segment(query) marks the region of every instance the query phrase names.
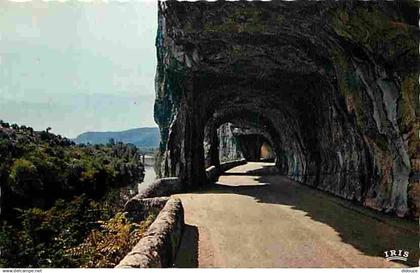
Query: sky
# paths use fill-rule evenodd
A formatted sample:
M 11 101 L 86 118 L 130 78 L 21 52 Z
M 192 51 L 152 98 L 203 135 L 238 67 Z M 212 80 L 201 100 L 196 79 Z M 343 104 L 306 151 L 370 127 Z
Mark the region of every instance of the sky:
M 157 27 L 157 2 L 81 2 L 77 1 L 57 2 L 34 1 L 22 3 L 16 3 L 0 0 L 0 119 L 12 123 L 30 126 L 37 130 L 43 130 L 50 126 L 53 133 L 72 138 L 85 131 L 116 131 L 140 127 L 157 126 L 153 120 L 154 88 L 154 79 L 156 67 L 155 39 Z

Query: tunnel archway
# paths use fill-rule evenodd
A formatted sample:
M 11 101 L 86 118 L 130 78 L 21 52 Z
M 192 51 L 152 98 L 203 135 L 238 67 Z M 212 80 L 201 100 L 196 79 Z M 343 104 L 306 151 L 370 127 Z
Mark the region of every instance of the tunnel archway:
M 215 3 L 159 2 L 159 28 L 157 38 L 158 59 L 155 113 L 155 118 L 161 129 L 162 176 L 178 176 L 186 189 L 206 183 L 205 166 L 220 164 L 215 147 L 217 127 L 226 122 L 239 123 L 246 121 L 254 129 L 256 123 L 265 125 L 276 153 L 276 164 L 282 173 L 298 181 L 347 199 L 354 200 L 370 207 L 403 215 L 418 212 L 414 201 L 419 182 L 414 174 L 419 172 L 411 162 L 416 159 L 419 143 L 415 136 L 417 103 L 413 99 L 419 90 L 416 78 L 418 71 L 417 41 L 420 35 L 415 20 L 417 10 L 408 3 L 357 2 L 317 3 L 308 2 L 232 3 L 222 1 Z M 259 122 L 251 123 L 256 116 Z
M 263 134 L 256 134 L 242 133 L 241 131 L 241 135 L 235 135 L 238 140 L 240 148 L 244 158 L 248 161 L 252 161 L 254 162 L 261 161 L 262 157 L 268 160 L 270 157 L 273 159 L 273 154 L 271 145 L 267 139 Z
M 217 158 L 215 161 L 210 157 L 218 154 L 218 162 L 225 162 L 244 159 L 248 161 L 259 161 L 263 158 L 266 160 L 275 160 L 275 154 L 271 138 L 266 132 L 256 128 L 239 126 L 235 123 L 228 122 L 221 125 L 217 130 L 217 138 L 215 142 L 210 140 L 209 142 L 204 141 L 205 149 L 206 167 L 212 166 L 212 162 L 217 162 Z M 210 149 L 217 149 L 217 151 L 210 153 Z
M 237 157 L 227 156 L 229 160 L 244 158 L 250 161 L 259 161 L 261 145 L 264 141 L 268 143 L 279 157 L 275 159 L 279 167 L 282 163 L 284 167 L 286 165 L 284 157 L 280 157 L 282 151 L 280 135 L 270 120 L 261 112 L 257 109 L 247 108 L 244 104 L 240 107 L 234 107 L 224 104 L 220 107 L 215 109 L 208 115 L 209 119 L 204 129 L 204 145 L 207 147 L 205 155 L 206 166 L 218 166 L 223 153 L 220 141 L 224 137 L 229 140 L 233 138 L 236 146 L 236 150 L 240 151 Z M 287 166 L 282 168 L 282 170 L 287 173 Z M 223 134 L 218 130 L 224 127 Z

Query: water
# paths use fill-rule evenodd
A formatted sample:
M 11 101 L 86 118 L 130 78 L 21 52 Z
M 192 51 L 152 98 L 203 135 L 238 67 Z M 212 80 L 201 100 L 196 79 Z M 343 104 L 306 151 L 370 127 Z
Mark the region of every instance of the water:
M 142 183 L 150 183 L 154 181 L 155 181 L 156 177 L 156 173 L 155 172 L 154 167 L 150 166 L 145 166 L 145 175 L 144 179 Z
M 156 174 L 154 170 L 154 158 L 152 157 L 147 156 L 146 155 L 144 164 L 145 170 L 145 175 L 143 181 L 143 182 L 138 184 L 138 189 L 142 188 L 156 180 Z

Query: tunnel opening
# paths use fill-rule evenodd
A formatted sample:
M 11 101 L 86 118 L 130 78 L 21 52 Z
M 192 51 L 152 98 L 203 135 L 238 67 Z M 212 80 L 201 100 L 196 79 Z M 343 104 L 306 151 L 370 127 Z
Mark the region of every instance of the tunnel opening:
M 234 123 L 229 122 L 221 125 L 217 130 L 219 162 L 226 162 L 243 159 L 256 162 L 260 161 L 275 162 L 276 153 L 270 140 L 271 138 L 268 133 L 260 129 L 235 125 Z M 209 167 L 211 160 L 207 160 L 206 167 Z M 204 145 L 206 145 L 205 141 Z
M 260 148 L 260 157 L 259 155 L 260 161 L 267 162 L 274 162 L 276 155 L 275 151 L 272 146 L 271 144 L 264 140 L 261 145 Z
M 224 162 L 244 159 L 248 161 L 261 161 L 276 162 L 277 167 L 283 166 L 283 171 L 287 171 L 287 164 L 283 161 L 287 161 L 287 157 L 282 156 L 282 149 L 279 134 L 268 117 L 254 109 L 250 109 L 242 107 L 234 108 L 223 105 L 219 108 L 215 108 L 209 113 L 209 117 L 204 130 L 204 140 L 203 142 L 205 167 L 214 166 L 218 166 Z

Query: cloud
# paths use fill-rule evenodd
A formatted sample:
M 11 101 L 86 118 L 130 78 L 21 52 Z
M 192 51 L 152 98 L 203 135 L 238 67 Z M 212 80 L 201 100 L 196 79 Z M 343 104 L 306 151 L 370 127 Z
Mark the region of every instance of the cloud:
M 157 18 L 156 3 L 140 3 L 136 2 L 120 3 L 84 3 L 72 1 L 61 3 L 34 1 L 29 3 L 21 4 L 6 2 L 0 2 L 0 31 L 3 35 L 0 45 L 1 62 L 0 77 L 0 118 L 41 129 L 51 126 L 55 132 L 71 137 L 86 130 L 119 130 L 142 126 L 154 125 L 153 114 L 154 96 L 154 77 L 156 64 L 155 41 Z
M 21 100 L 0 100 L 0 118 L 6 121 L 23 125 L 28 125 L 38 130 L 42 130 L 48 127 L 52 127 L 52 131 L 68 137 L 74 137 L 83 132 L 88 131 L 92 131 L 121 130 L 140 127 L 156 126 L 153 120 L 153 110 L 154 96 L 125 96 L 96 94 L 94 95 L 75 95 L 71 97 L 67 95 L 62 97 L 50 97 L 49 99 L 34 101 L 33 102 Z

